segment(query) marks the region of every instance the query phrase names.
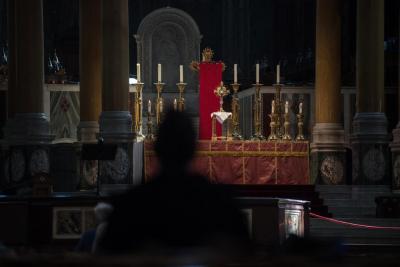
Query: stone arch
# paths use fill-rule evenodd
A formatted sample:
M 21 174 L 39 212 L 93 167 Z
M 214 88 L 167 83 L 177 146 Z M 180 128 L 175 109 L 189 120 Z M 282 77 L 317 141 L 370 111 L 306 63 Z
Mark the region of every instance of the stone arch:
M 150 93 L 155 91 L 153 84 L 157 78 L 157 64 L 161 63 L 163 68 L 162 72 L 163 76 L 162 80 L 166 83 L 164 93 L 174 93 L 178 92 L 176 85 L 179 80 L 179 64 L 184 65 L 184 81 L 188 84 L 185 91 L 189 93 L 193 93 L 197 92 L 198 86 L 197 75 L 189 69 L 189 65 L 192 60 L 199 60 L 200 52 L 200 44 L 202 36 L 196 23 L 190 15 L 179 9 L 167 7 L 155 10 L 146 16 L 139 25 L 137 33 L 135 37 L 137 45 L 137 61 L 141 64 L 142 70 L 142 80 L 145 84 L 144 93 Z

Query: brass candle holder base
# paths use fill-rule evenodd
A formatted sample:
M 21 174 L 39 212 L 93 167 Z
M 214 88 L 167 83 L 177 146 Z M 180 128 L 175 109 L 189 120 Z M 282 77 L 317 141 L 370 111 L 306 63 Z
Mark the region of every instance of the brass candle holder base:
M 269 116 L 271 119 L 270 126 L 271 132 L 269 136 L 268 135 L 268 140 L 271 141 L 275 141 L 279 139 L 278 135 L 276 133 L 276 126 L 277 114 L 273 113 L 271 114 L 269 114 Z
M 303 124 L 304 116 L 302 113 L 298 113 L 300 114 L 297 114 L 298 124 L 297 122 L 298 128 L 298 133 L 296 137 L 296 140 L 300 141 L 305 140 L 305 136 L 303 134 L 304 122 Z
M 142 132 L 142 104 L 142 91 L 144 84 L 144 83 L 139 82 L 135 84 L 136 89 L 135 94 L 134 116 L 135 120 L 134 125 L 134 134 L 135 132 L 137 138 L 143 138 L 145 137 Z
M 292 138 L 290 134 L 289 133 L 290 124 L 289 119 L 289 115 L 290 114 L 286 113 L 284 115 L 284 135 L 283 133 L 282 139 L 287 141 L 292 140 Z
M 152 119 L 152 115 L 149 111 L 147 114 L 147 134 L 145 138 L 148 140 L 154 140 L 153 127 Z
M 181 112 L 185 110 L 185 100 L 183 96 L 184 90 L 187 84 L 188 83 L 181 83 L 181 82 L 176 84 L 178 88 L 179 92 L 179 99 L 177 105 L 177 110 Z
M 239 122 L 239 114 L 240 108 L 239 99 L 237 94 L 240 86 L 240 84 L 236 83 L 232 83 L 234 84 L 231 84 L 234 93 L 232 99 L 232 124 L 233 128 L 232 133 L 232 138 L 235 140 L 243 140 L 243 138 L 240 133 Z
M 251 136 L 251 140 L 265 140 L 265 138 L 262 133 L 261 126 L 261 119 L 262 115 L 261 111 L 262 99 L 260 92 L 261 86 L 264 84 L 257 83 L 252 85 L 255 87 L 255 96 L 253 110 L 254 129 L 254 133 L 252 137 Z
M 155 85 L 157 91 L 156 108 L 156 125 L 158 126 L 160 125 L 163 111 L 163 106 L 162 108 L 163 100 L 161 95 L 164 85 L 165 87 L 165 83 L 158 82 L 153 84 Z

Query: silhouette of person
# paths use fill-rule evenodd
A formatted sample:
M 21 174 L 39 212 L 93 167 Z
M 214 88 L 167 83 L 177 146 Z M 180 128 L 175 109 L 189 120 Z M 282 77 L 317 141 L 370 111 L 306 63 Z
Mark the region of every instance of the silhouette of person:
M 194 155 L 196 146 L 195 135 L 191 120 L 186 113 L 171 110 L 166 115 L 163 122 L 159 128 L 158 137 L 155 143 L 155 150 L 161 167 L 157 176 L 144 185 L 134 188 L 126 194 L 116 197 L 112 203 L 114 210 L 110 217 L 107 228 L 99 243 L 98 252 L 113 254 L 114 253 L 142 253 L 175 255 L 172 253 L 195 253 L 199 251 L 225 257 L 235 255 L 246 250 L 249 241 L 249 237 L 242 213 L 237 208 L 229 192 L 225 191 L 210 184 L 206 178 L 189 172 L 188 165 Z

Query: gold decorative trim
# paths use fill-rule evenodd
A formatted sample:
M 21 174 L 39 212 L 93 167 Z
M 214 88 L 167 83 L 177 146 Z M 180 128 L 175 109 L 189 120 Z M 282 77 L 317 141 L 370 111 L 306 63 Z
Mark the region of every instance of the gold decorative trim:
M 287 157 L 308 157 L 308 153 L 306 152 L 297 152 L 277 151 L 197 151 L 195 156 L 211 157 L 216 156 L 224 157 L 222 156 L 233 157 Z M 155 156 L 155 152 L 153 151 L 145 151 L 145 156 Z

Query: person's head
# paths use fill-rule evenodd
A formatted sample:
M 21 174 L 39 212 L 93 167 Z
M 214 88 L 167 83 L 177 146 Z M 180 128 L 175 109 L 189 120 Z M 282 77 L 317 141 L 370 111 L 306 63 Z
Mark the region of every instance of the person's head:
M 184 112 L 169 110 L 165 116 L 158 130 L 157 139 L 155 143 L 155 150 L 160 162 L 162 171 L 177 170 L 184 170 L 193 156 L 195 151 L 196 141 L 195 131 L 193 127 L 192 121 L 188 115 Z

